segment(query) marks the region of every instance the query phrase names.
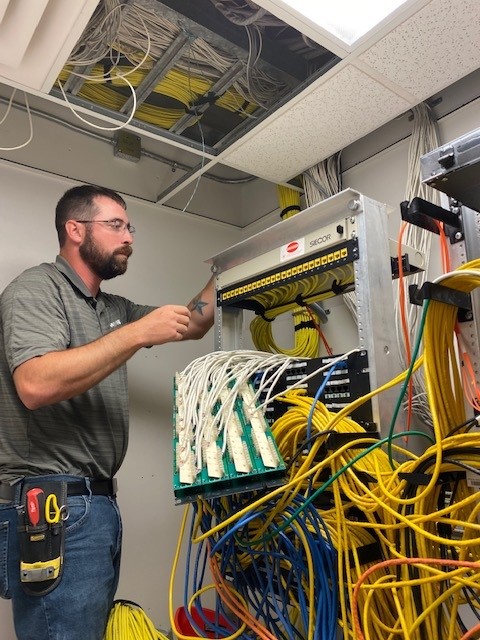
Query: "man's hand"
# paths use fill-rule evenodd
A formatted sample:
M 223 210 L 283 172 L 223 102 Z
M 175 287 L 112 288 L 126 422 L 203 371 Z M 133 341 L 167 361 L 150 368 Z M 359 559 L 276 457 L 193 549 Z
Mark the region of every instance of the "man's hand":
M 159 345 L 170 342 L 182 340 L 188 329 L 191 318 L 191 312 L 186 306 L 174 305 L 165 305 L 154 310 L 136 322 L 137 328 L 141 332 L 143 345 L 146 346 Z

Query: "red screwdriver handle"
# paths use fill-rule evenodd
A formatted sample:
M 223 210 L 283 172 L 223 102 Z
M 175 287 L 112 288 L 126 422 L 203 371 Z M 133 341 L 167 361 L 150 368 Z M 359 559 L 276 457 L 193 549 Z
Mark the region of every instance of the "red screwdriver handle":
M 43 490 L 39 488 L 33 488 L 28 490 L 26 494 L 27 502 L 27 512 L 30 523 L 32 526 L 36 526 L 39 524 L 42 506 L 41 496 L 44 494 Z

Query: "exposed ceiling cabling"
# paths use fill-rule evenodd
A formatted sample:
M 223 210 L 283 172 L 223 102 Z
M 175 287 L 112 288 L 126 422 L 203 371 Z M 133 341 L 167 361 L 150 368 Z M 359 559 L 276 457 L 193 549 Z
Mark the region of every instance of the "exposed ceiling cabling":
M 236 11 L 235 1 L 199 0 L 193 3 L 180 0 L 134 0 L 124 5 L 119 0 L 102 0 L 74 49 L 60 78 L 65 80 L 63 88 L 67 99 L 74 104 L 92 103 L 114 113 L 127 117 L 134 107 L 134 96 L 127 79 L 135 89 L 135 118 L 161 130 L 161 134 L 172 140 L 178 135 L 181 142 L 216 155 L 270 114 L 297 91 L 330 68 L 339 58 L 265 11 L 243 2 L 243 8 Z
M 34 94 L 31 103 L 38 114 L 65 122 L 113 144 L 114 132 L 121 129 L 141 137 L 141 154 L 171 165 L 172 171 L 159 182 L 153 201 L 174 206 L 186 199 L 203 175 L 234 184 L 248 183 L 254 177 L 274 183 L 288 183 L 305 170 L 388 123 L 480 68 L 480 50 L 476 43 L 480 21 L 480 6 L 477 0 L 407 0 L 401 8 L 355 44 L 346 46 L 289 12 L 279 0 L 119 0 L 71 0 L 71 16 L 57 15 L 64 3 L 37 0 L 38 26 L 29 28 L 30 42 L 14 65 L 3 60 L 0 48 L 0 82 Z M 3 0 L 4 12 L 0 16 L 0 36 L 24 29 L 27 0 Z

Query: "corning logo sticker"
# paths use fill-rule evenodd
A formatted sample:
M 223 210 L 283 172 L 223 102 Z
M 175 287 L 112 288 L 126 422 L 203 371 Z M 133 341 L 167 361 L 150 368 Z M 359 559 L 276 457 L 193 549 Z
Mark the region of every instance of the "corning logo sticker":
M 291 241 L 287 244 L 280 247 L 280 262 L 284 262 L 293 258 L 297 256 L 304 255 L 305 251 L 305 243 L 304 238 Z

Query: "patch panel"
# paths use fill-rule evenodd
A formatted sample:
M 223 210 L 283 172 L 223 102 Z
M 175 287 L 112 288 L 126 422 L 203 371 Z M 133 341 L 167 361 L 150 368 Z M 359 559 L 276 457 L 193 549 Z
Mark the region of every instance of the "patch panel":
M 350 355 L 346 361 L 338 364 L 326 384 L 324 392 L 319 398 L 331 412 L 338 412 L 353 401 L 366 394 L 370 391 L 370 383 L 368 357 L 367 352 L 363 350 Z M 333 361 L 337 356 L 331 356 L 322 358 L 308 359 L 292 364 L 279 379 L 273 390 L 274 395 L 293 386 L 297 388 L 304 388 L 310 397 L 314 398 L 328 371 L 323 371 L 317 376 L 310 377 L 303 385 L 298 385 L 298 382 Z M 374 421 L 371 403 L 367 402 L 352 412 L 352 418 L 367 428 L 373 426 Z M 274 401 L 267 409 L 266 414 L 267 420 L 270 425 L 285 412 L 285 403 Z
M 349 240 L 339 244 L 335 249 L 324 250 L 292 262 L 286 267 L 281 265 L 276 268 L 266 272 L 259 277 L 254 277 L 223 288 L 217 295 L 217 302 L 219 306 L 238 304 L 256 294 L 293 282 L 305 279 L 315 275 L 330 272 L 330 283 L 345 281 L 345 275 L 348 270 L 348 282 L 353 281 L 353 268 L 352 264 L 358 257 L 358 248 L 356 240 Z M 340 266 L 342 271 L 335 272 Z
M 285 476 L 285 465 L 279 453 L 267 420 L 261 410 L 257 410 L 258 405 L 251 385 L 243 384 L 235 391 L 234 383 L 219 393 L 211 416 L 199 416 L 197 424 L 187 424 L 182 380 L 175 380 L 174 441 L 174 465 L 173 484 L 176 503 L 190 502 L 199 497 L 208 498 L 282 484 Z M 223 410 L 229 417 L 224 426 L 220 427 L 217 418 Z

